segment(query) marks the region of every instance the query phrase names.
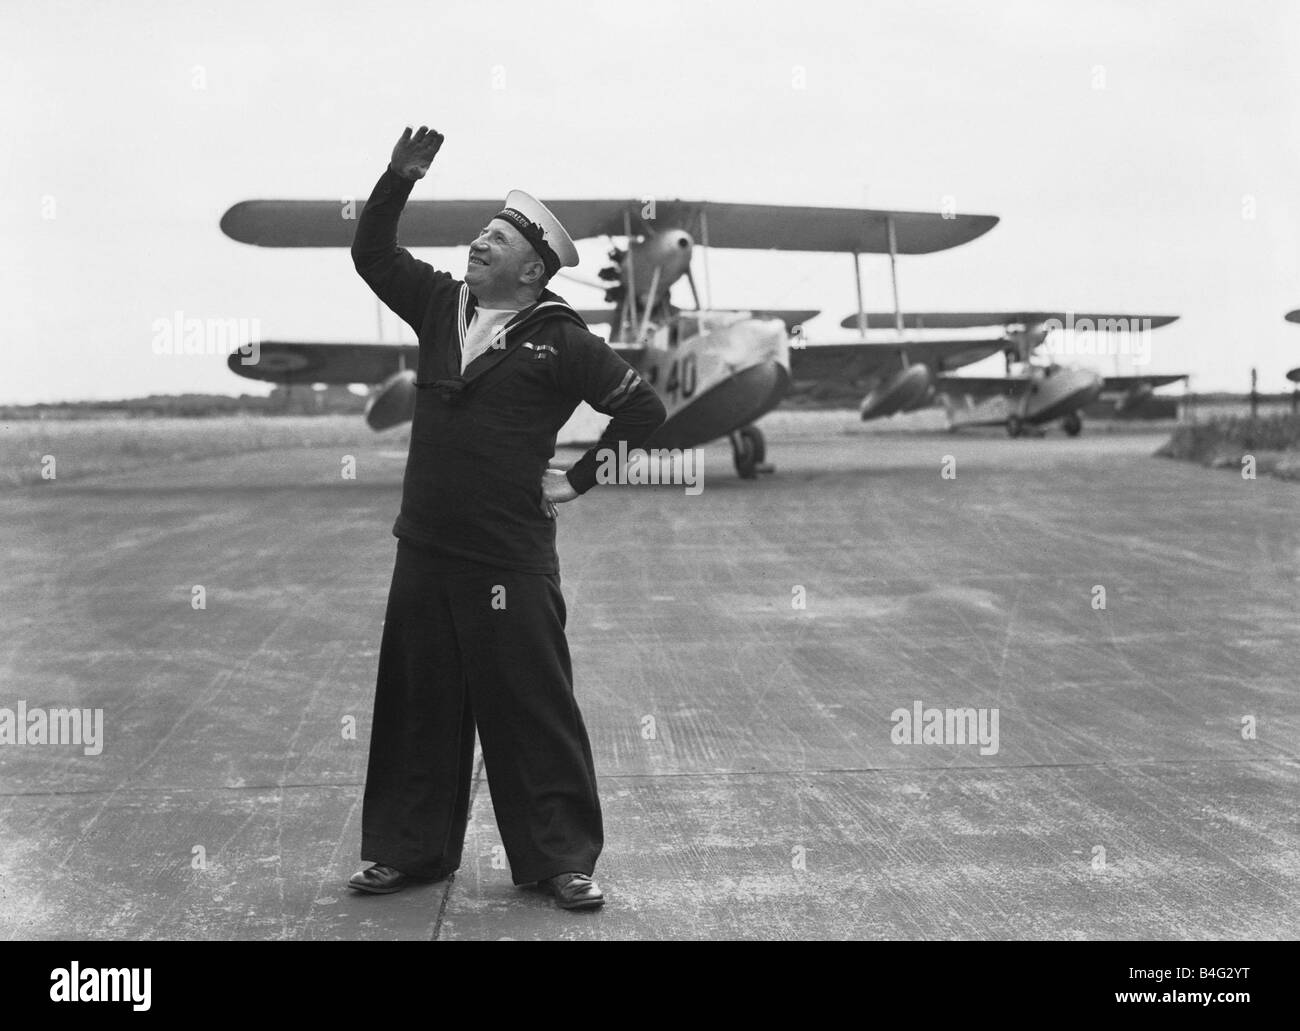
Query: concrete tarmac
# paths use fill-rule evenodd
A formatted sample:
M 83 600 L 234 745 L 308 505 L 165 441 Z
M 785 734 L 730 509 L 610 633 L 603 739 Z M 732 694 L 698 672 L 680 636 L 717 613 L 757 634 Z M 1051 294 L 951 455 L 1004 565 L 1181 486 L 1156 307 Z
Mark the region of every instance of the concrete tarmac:
M 600 488 L 560 510 L 560 550 L 578 695 L 590 731 L 606 818 L 607 846 L 596 873 L 609 902 L 598 914 L 569 914 L 509 879 L 480 761 L 464 865 L 453 879 L 388 897 L 355 896 L 343 884 L 359 865 L 360 812 L 378 647 L 405 450 L 378 436 L 356 450 L 357 479 L 343 480 L 337 448 L 262 452 L 13 490 L 0 499 L 0 707 L 103 709 L 102 752 L 67 744 L 0 743 L 0 937 L 15 939 L 390 939 L 677 938 L 1244 939 L 1300 936 L 1300 697 L 1300 494 L 1296 485 L 1150 457 L 1164 437 L 1117 433 L 1013 441 L 1000 434 L 859 434 L 845 413 L 827 413 L 821 428 L 768 438 L 776 475 L 739 482 L 726 444 L 706 447 L 704 493 L 688 497 L 680 486 Z M 985 743 L 896 743 L 902 718 L 931 708 L 984 710 Z

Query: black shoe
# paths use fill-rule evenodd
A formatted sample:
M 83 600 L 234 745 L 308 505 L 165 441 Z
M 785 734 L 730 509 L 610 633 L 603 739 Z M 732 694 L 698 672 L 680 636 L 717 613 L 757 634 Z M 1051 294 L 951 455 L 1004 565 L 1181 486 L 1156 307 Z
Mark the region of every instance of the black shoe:
M 397 892 L 416 884 L 433 882 L 446 879 L 451 873 L 443 873 L 434 877 L 414 877 L 387 865 L 376 863 L 370 867 L 353 874 L 348 882 L 348 886 L 359 891 L 372 894 L 385 894 Z
M 589 875 L 578 872 L 565 872 L 538 883 L 555 898 L 559 907 L 566 909 L 590 909 L 602 906 L 605 900 L 602 892 Z

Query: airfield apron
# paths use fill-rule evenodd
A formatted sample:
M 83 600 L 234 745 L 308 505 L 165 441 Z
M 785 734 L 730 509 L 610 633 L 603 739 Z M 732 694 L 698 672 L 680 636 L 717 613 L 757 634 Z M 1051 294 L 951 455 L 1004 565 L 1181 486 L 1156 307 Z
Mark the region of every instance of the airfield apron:
M 440 877 L 460 865 L 471 797 L 475 727 L 481 741 L 492 802 L 513 881 L 523 885 L 571 870 L 591 874 L 603 845 L 603 828 L 591 749 L 573 691 L 570 657 L 564 633 L 566 611 L 558 574 L 532 574 L 449 559 L 400 540 L 382 638 L 363 813 L 362 858 L 417 876 Z M 489 855 L 491 843 L 481 842 L 478 849 Z

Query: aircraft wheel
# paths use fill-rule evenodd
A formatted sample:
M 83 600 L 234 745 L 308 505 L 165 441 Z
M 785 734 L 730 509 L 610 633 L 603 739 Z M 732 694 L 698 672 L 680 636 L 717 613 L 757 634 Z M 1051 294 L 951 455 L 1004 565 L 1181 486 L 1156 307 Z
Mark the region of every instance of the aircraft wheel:
M 756 441 L 754 435 L 757 431 L 752 427 L 745 427 L 731 435 L 731 441 L 733 449 L 733 459 L 737 473 L 743 479 L 756 479 L 758 474 L 758 463 L 756 459 L 757 449 L 762 446 L 761 433 Z
M 1006 424 L 1008 435 L 1012 438 L 1017 438 L 1023 433 L 1023 423 L 1019 416 L 1012 415 L 1008 417 Z
M 1071 413 L 1062 420 L 1062 427 L 1067 436 L 1074 437 L 1078 436 L 1082 429 L 1082 421 L 1080 417 L 1077 413 Z
M 742 435 L 748 435 L 753 445 L 754 462 L 757 467 L 765 464 L 766 453 L 765 436 L 758 427 L 751 425 L 745 427 L 740 431 Z

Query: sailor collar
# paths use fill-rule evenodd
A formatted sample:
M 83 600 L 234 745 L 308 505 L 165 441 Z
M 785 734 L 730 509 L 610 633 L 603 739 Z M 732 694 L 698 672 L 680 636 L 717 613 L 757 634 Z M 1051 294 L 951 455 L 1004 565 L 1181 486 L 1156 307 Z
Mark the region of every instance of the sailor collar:
M 467 385 L 482 376 L 518 348 L 525 335 L 521 330 L 536 328 L 540 323 L 560 318 L 586 328 L 580 315 L 560 297 L 548 290 L 543 290 L 537 302 L 515 314 L 504 326 L 491 346 L 476 358 L 461 373 L 460 364 L 469 323 L 478 303 L 467 284 L 461 283 L 457 306 L 456 333 L 457 347 L 447 349 L 446 366 L 449 379 L 460 379 Z

